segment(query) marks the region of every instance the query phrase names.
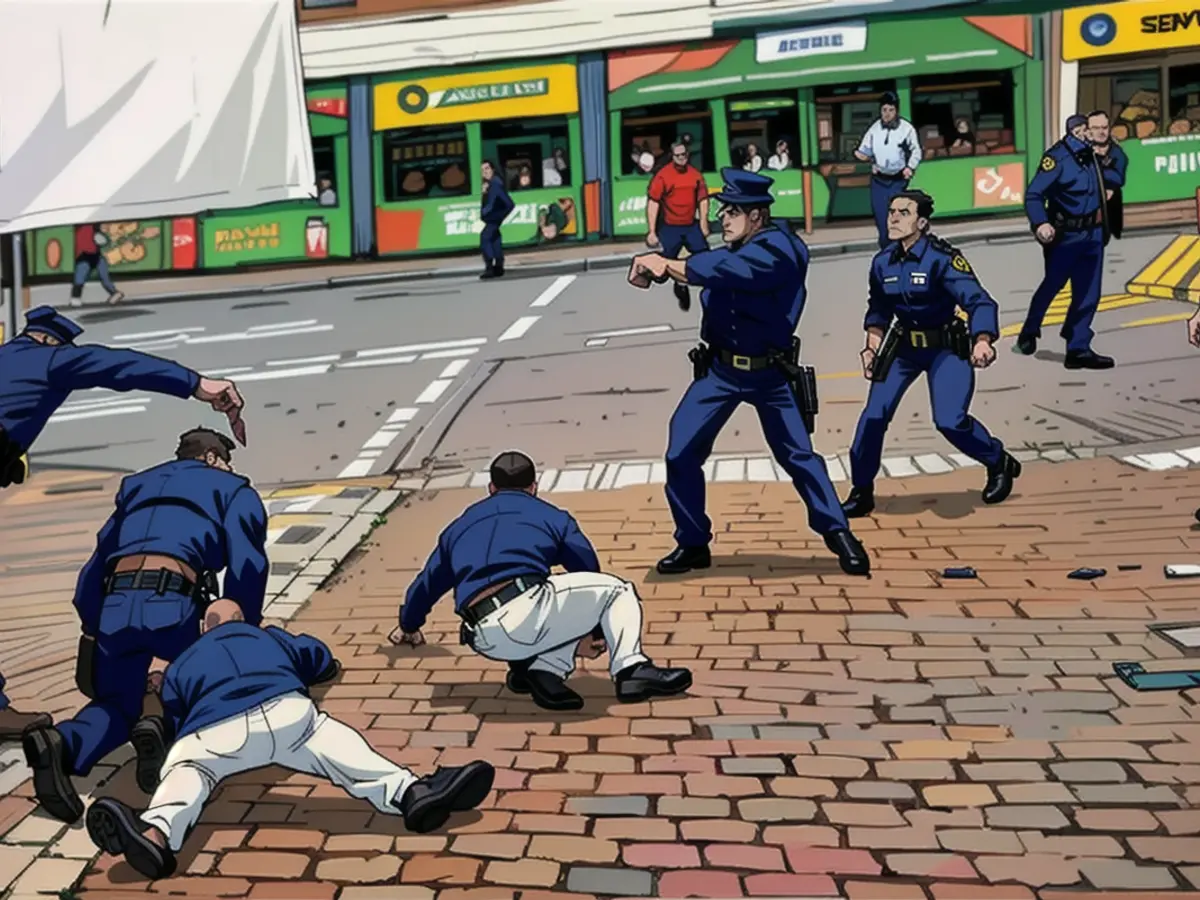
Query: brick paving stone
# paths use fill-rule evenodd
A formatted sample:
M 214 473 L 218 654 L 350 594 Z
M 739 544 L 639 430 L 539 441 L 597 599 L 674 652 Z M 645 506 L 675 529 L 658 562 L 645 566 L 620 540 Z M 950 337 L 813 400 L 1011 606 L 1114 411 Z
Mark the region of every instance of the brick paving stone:
M 1190 809 L 1186 810 L 1157 811 L 1153 814 L 1162 824 L 1170 835 L 1189 835 L 1200 834 L 1200 809 Z M 1200 748 L 1197 748 L 1198 758 L 1200 758 Z M 1144 830 L 1152 830 L 1148 828 Z
M 1176 881 L 1167 867 L 1159 866 L 1138 865 L 1135 861 L 1127 859 L 1084 859 L 1079 861 L 1080 872 L 1096 888 L 1104 890 L 1171 889 L 1176 888 Z
M 747 876 L 744 880 L 747 896 L 756 897 L 812 898 L 838 896 L 837 884 L 829 876 L 774 873 L 760 873 Z
M 654 894 L 654 877 L 649 871 L 627 868 L 603 868 L 574 866 L 568 870 L 566 885 L 568 891 L 618 897 L 648 897 Z
M 994 806 L 985 810 L 988 826 L 996 828 L 1012 828 L 1042 830 L 1055 830 L 1069 827 L 1069 821 L 1057 808 L 1048 806 Z
M 286 882 L 256 882 L 247 896 L 252 900 L 334 900 L 338 893 L 338 886 L 333 884 L 316 883 L 300 883 L 290 881 Z
M 758 871 L 786 871 L 782 854 L 777 847 L 761 847 L 732 844 L 710 844 L 704 848 L 704 857 L 709 864 L 720 868 L 735 869 L 746 869 Z
M 904 825 L 905 821 L 892 805 L 879 803 L 826 803 L 821 804 L 821 809 L 825 816 L 832 824 L 845 826 L 854 825 L 873 827 L 891 827 Z
M 1073 885 L 1079 883 L 1080 875 L 1077 862 L 1057 856 L 1037 855 L 1028 854 L 1019 856 L 981 856 L 976 858 L 974 863 L 979 872 L 991 882 L 1017 882 L 1038 888 L 1050 885 Z
M 919 885 L 889 880 L 870 882 L 848 882 L 844 885 L 843 890 L 850 900 L 926 900 L 927 896 L 924 888 Z
M 700 867 L 701 863 L 699 852 L 696 847 L 679 844 L 632 844 L 624 847 L 621 853 L 623 862 L 627 865 L 636 868 L 688 869 Z
M 586 837 L 562 835 L 536 835 L 532 839 L 527 853 L 529 857 L 579 863 L 608 863 L 615 862 L 619 854 L 619 847 L 615 842 Z
M 725 900 L 743 895 L 740 879 L 737 873 L 710 869 L 695 869 L 693 870 L 675 870 L 663 873 L 658 880 L 658 893 L 660 897 L 679 897 L 712 898 L 716 900 Z
M 559 880 L 560 864 L 551 860 L 537 859 L 522 859 L 515 861 L 493 861 L 488 863 L 483 873 L 483 879 L 494 884 L 537 887 L 551 887 Z
M 651 800 L 645 796 L 610 796 L 608 797 L 572 797 L 566 800 L 566 812 L 578 815 L 605 816 L 643 816 L 648 814 Z
M 512 860 L 523 858 L 530 840 L 529 836 L 514 834 L 469 834 L 456 837 L 451 846 L 452 852 L 479 857 Z
M 1068 783 L 1099 783 L 1124 782 L 1128 780 L 1128 776 L 1124 768 L 1118 762 L 1104 761 L 1090 761 L 1086 762 L 1075 762 L 1055 763 L 1050 765 L 1050 769 L 1058 780 Z
M 1087 830 L 1119 832 L 1139 832 L 1156 831 L 1160 826 L 1159 820 L 1149 811 L 1133 808 L 1123 809 L 1078 809 L 1073 811 L 1078 827 Z M 1165 813 L 1159 813 L 1160 818 Z
M 817 805 L 811 801 L 793 799 L 755 798 L 739 800 L 737 804 L 738 813 L 742 819 L 754 822 L 802 822 L 811 821 L 817 815 Z
M 1015 885 L 969 885 L 958 883 L 934 883 L 928 888 L 934 900 L 1035 900 L 1034 895 L 1028 888 Z
M 847 783 L 844 787 L 847 797 L 854 800 L 871 801 L 869 800 L 908 801 L 915 799 L 915 793 L 912 787 L 907 784 L 899 782 L 869 781 L 856 781 Z
M 481 861 L 453 856 L 434 856 L 422 854 L 413 856 L 404 862 L 401 874 L 401 881 L 408 883 L 423 884 L 470 885 L 475 883 L 482 866 Z
M 218 870 L 223 877 L 258 877 L 292 879 L 300 878 L 309 867 L 310 857 L 304 854 L 296 853 L 257 851 L 236 851 L 223 854 L 218 865 Z
M 997 798 L 988 786 L 980 784 L 950 784 L 930 786 L 922 789 L 925 802 L 931 807 L 973 807 L 986 806 L 995 802 Z
M 886 855 L 885 860 L 890 870 L 897 874 L 925 878 L 948 879 L 977 879 L 977 873 L 968 860 L 961 856 L 947 853 L 915 853 L 911 854 L 898 853 Z
M 1200 863 L 1200 838 L 1186 837 L 1158 837 L 1138 836 L 1128 838 L 1129 846 L 1140 859 L 1171 863 Z
M 937 831 L 937 839 L 945 850 L 963 853 L 1019 854 L 1025 850 L 1024 846 L 1016 833 L 995 829 L 946 829 Z

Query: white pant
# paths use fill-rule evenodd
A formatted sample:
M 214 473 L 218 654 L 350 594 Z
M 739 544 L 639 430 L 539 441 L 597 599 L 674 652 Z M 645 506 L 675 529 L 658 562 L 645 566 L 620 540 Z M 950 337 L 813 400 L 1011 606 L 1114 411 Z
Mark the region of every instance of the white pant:
M 369 801 L 378 811 L 398 816 L 399 810 L 393 805 L 417 778 L 412 772 L 378 755 L 357 731 L 319 711 L 308 697 L 292 692 L 183 737 L 174 744 L 163 767 L 161 781 L 141 819 L 165 834 L 172 850 L 178 852 L 216 785 L 225 778 L 272 764 L 303 773 L 325 777 L 355 797 Z
M 530 668 L 548 672 L 565 679 L 574 672 L 577 641 L 587 635 L 599 624 L 603 629 L 610 656 L 610 671 L 614 675 L 626 668 L 649 660 L 641 650 L 642 605 L 633 584 L 610 574 L 580 572 L 551 575 L 545 583 L 527 591 L 483 619 L 474 628 L 474 650 L 487 658 L 500 661 L 520 661 L 536 657 Z

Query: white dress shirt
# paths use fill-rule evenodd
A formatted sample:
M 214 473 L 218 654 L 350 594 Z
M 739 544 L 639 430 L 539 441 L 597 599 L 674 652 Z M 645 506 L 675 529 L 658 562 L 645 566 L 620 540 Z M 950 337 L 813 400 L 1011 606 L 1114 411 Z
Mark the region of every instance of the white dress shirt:
M 885 126 L 881 119 L 877 119 L 865 132 L 858 148 L 859 153 L 871 159 L 875 169 L 881 174 L 890 175 L 899 175 L 905 167 L 915 172 L 922 158 L 920 142 L 914 126 L 908 121 L 902 118 L 896 118 L 892 127 Z
M 776 171 L 782 171 L 790 168 L 790 157 L 788 153 L 782 154 L 773 154 L 769 159 L 767 165 L 768 169 Z

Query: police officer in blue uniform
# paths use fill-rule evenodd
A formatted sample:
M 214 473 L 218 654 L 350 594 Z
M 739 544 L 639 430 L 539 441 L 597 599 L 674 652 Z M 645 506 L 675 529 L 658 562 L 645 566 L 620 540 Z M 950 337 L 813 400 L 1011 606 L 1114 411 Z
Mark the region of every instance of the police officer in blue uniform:
M 1103 271 L 1104 248 L 1109 238 L 1106 191 L 1100 163 L 1089 141 L 1070 132 L 1046 151 L 1026 192 L 1025 211 L 1037 240 L 1043 247 L 1046 275 L 1034 295 L 1014 349 L 1028 356 L 1036 352 L 1042 322 L 1055 296 L 1070 282 L 1072 299 L 1061 332 L 1067 343 L 1065 368 L 1097 370 L 1113 368 L 1114 360 L 1091 349 L 1094 335 L 1091 325 L 1099 304 Z
M 480 277 L 486 280 L 504 276 L 504 258 L 501 226 L 516 206 L 491 161 L 484 161 L 481 166 L 483 191 L 480 218 L 484 225 L 480 238 L 481 252 L 485 262 L 485 270 Z
M 808 507 L 810 528 L 822 535 L 846 573 L 867 575 L 871 563 L 862 545 L 850 531 L 822 457 L 813 450 L 794 382 L 789 380 L 788 358 L 799 355 L 792 341 L 806 300 L 807 246 L 787 228 L 770 223 L 771 178 L 729 167 L 721 171 L 725 186 L 716 197 L 726 247 L 697 253 L 684 260 L 670 260 L 657 253 L 635 257 L 627 279 L 641 289 L 666 278 L 702 288 L 701 347 L 691 353 L 695 376 L 671 419 L 666 457 L 666 495 L 676 526 L 676 549 L 656 565 L 660 574 L 678 574 L 711 566 L 712 523 L 706 513 L 703 468 L 724 425 L 742 402 L 755 406 L 767 443 Z
M 1112 139 L 1110 118 L 1104 111 L 1098 110 L 1089 114 L 1086 121 L 1086 131 L 1100 166 L 1106 192 L 1109 230 L 1112 237 L 1120 239 L 1123 232 L 1123 193 L 1128 165 L 1128 157 L 1118 143 Z
M 182 434 L 175 459 L 124 478 L 116 498 L 116 509 L 98 534 L 96 550 L 79 575 L 74 600 L 84 635 L 81 646 L 94 639 L 94 661 L 86 694 L 93 698 L 75 717 L 56 726 L 27 732 L 23 740 L 25 756 L 34 773 L 34 791 L 46 812 L 70 824 L 81 817 L 84 808 L 70 776 L 85 776 L 100 759 L 127 741 L 141 711 L 151 659 L 173 660 L 198 638 L 200 612 L 215 593 L 215 573 L 224 569 L 223 596 L 239 604 L 249 624 L 260 625 L 269 568 L 266 553 L 267 514 L 260 496 L 246 477 L 233 473 L 231 457 L 234 441 L 214 431 L 200 428 Z
M 125 392 L 144 391 L 184 398 L 194 397 L 228 416 L 235 434 L 244 442 L 243 400 L 232 381 L 206 378 L 174 362 L 129 349 L 115 349 L 98 345 L 76 345 L 75 340 L 84 332 L 80 326 L 48 305 L 27 312 L 25 329 L 19 336 L 0 346 L 0 488 L 24 481 L 28 473 L 27 453 L 52 416 L 74 391 L 96 388 Z
M 987 368 L 995 359 L 994 341 L 999 338 L 998 305 L 984 289 L 964 257 L 952 246 L 928 231 L 935 204 L 931 195 L 914 189 L 898 195 L 889 205 L 888 234 L 895 243 L 875 256 L 870 268 L 868 306 L 864 324 L 867 344 L 861 354 L 864 375 L 873 382 L 850 451 L 852 488 L 844 507 L 848 518 L 866 516 L 875 509 L 874 482 L 880 467 L 885 434 L 906 391 L 921 373 L 927 375 L 934 425 L 958 451 L 985 466 L 988 474 L 983 494 L 984 503 L 999 503 L 1008 497 L 1021 470 L 1020 463 L 968 412 L 975 385 L 974 368 Z M 955 313 L 959 308 L 968 316 L 965 324 Z

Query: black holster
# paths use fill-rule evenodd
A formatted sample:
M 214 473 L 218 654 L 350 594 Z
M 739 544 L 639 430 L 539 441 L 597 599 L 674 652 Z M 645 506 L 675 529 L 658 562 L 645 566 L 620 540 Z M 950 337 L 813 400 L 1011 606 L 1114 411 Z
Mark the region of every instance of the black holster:
M 969 326 L 967 322 L 955 316 L 949 324 L 944 327 L 944 333 L 946 337 L 946 347 L 962 360 L 970 360 L 972 347 Z
M 702 343 L 688 351 L 688 358 L 692 365 L 693 375 L 693 380 L 701 380 L 707 375 L 711 367 L 713 356 L 712 349 Z
M 28 473 L 24 456 L 24 450 L 8 437 L 4 429 L 0 426 L 0 488 L 23 483 Z
M 887 331 L 876 353 L 871 375 L 872 382 L 880 383 L 885 380 L 898 352 L 901 338 L 901 328 L 894 322 Z
M 79 639 L 75 672 L 75 680 L 77 688 L 87 699 L 95 699 L 96 695 L 94 674 L 96 649 L 96 638 L 87 634 L 82 634 Z
M 801 343 L 799 337 L 793 337 L 790 352 L 773 354 L 776 367 L 783 374 L 794 397 L 808 433 L 813 434 L 815 430 L 815 421 L 819 411 L 819 398 L 817 388 L 815 367 L 799 365 Z
M 461 646 L 465 646 L 474 649 L 474 634 L 472 629 L 465 621 L 460 622 L 459 633 L 459 641 Z

